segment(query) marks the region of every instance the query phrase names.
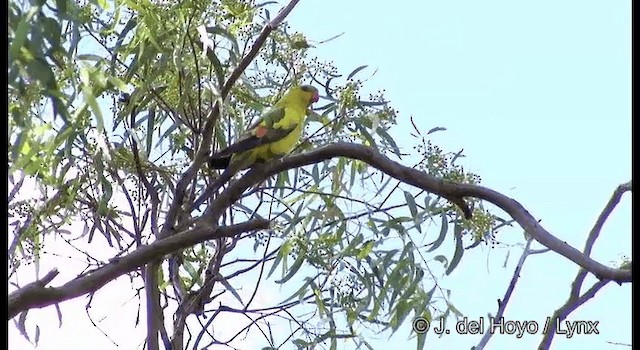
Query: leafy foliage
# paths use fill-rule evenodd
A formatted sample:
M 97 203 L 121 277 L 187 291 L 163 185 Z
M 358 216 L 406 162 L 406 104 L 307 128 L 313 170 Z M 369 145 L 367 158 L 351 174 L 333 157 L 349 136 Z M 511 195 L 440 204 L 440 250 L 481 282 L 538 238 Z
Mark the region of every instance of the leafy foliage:
M 458 162 L 463 153 L 448 153 L 432 143 L 426 131 L 415 128 L 416 152 L 408 155 L 396 145 L 391 130 L 400 117 L 385 99 L 383 91 L 366 93 L 365 81 L 358 78 L 367 67 L 358 67 L 348 74 L 340 74 L 332 63 L 313 57 L 313 41 L 283 25 L 273 31 L 258 55 L 225 98 L 222 92 L 227 78 L 247 53 L 276 6 L 248 0 L 174 1 L 135 0 L 74 2 L 61 1 L 9 2 L 9 152 L 10 182 L 9 215 L 15 238 L 9 249 L 10 277 L 25 262 L 38 261 L 51 236 L 61 237 L 74 246 L 73 240 L 92 242 L 96 233 L 105 238 L 96 244 L 111 246 L 110 256 L 122 255 L 155 239 L 183 174 L 202 144 L 203 129 L 216 104 L 222 107 L 213 135 L 215 149 L 229 144 L 292 83 L 307 82 L 321 87 L 322 99 L 308 119 L 306 136 L 294 152 L 303 152 L 331 142 L 345 141 L 367 145 L 397 159 L 417 159 L 416 168 L 450 181 L 478 184 L 481 178 L 465 171 Z M 476 201 L 473 220 L 464 220 L 460 212 L 445 200 L 415 190 L 357 160 L 339 158 L 284 172 L 251 190 L 229 208 L 222 222 L 231 224 L 262 216 L 272 221 L 271 230 L 203 243 L 177 253 L 164 261 L 159 286 L 163 294 L 182 300 L 204 287 L 211 270 L 220 274 L 214 289 L 231 292 L 240 311 L 250 314 L 252 299 L 239 294 L 244 271 L 266 268 L 252 288 L 275 288 L 258 282 L 286 285 L 291 294 L 254 313 L 262 317 L 278 314 L 300 325 L 282 338 L 264 337 L 263 342 L 274 349 L 286 341 L 300 348 L 321 343 L 333 349 L 342 341 L 368 345 L 362 335 L 367 330 L 397 332 L 409 317 L 435 318 L 462 315 L 449 301 L 450 291 L 438 286 L 443 272 L 449 275 L 463 258 L 465 238 L 472 246 L 493 241 L 498 221 Z M 188 186 L 184 202 L 192 202 L 216 174 L 203 168 Z M 206 203 L 178 220 L 185 225 L 203 213 Z M 217 317 L 223 306 L 191 317 Z M 453 243 L 454 253 L 442 253 L 448 240 Z M 312 320 L 322 320 L 322 327 L 305 326 Z M 89 259 L 97 266 L 109 258 Z M 229 343 L 209 335 L 211 343 Z M 208 331 L 202 326 L 197 341 Z M 222 294 L 212 293 L 209 303 Z

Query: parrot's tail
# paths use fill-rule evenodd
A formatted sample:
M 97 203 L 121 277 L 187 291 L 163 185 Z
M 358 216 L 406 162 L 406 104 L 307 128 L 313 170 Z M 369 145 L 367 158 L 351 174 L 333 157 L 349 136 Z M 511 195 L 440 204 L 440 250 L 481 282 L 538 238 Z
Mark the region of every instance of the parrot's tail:
M 226 169 L 229 165 L 232 156 L 220 157 L 213 156 L 209 158 L 208 163 L 209 167 L 212 169 Z

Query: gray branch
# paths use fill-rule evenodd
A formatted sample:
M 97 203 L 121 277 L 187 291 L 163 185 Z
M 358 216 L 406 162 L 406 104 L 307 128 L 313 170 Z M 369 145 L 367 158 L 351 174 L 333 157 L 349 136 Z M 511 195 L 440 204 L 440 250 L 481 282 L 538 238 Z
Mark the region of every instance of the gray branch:
M 245 232 L 269 228 L 269 221 L 262 219 L 256 219 L 239 224 L 223 227 L 217 227 L 201 224 L 192 229 L 142 247 L 127 255 L 114 259 L 106 265 L 66 283 L 59 287 L 45 287 L 56 276 L 48 274 L 47 278 L 32 283 L 10 294 L 8 298 L 8 320 L 14 317 L 19 313 L 34 308 L 41 308 L 89 293 L 94 292 L 109 282 L 150 262 L 171 253 L 211 239 L 223 237 L 232 237 Z
M 565 257 L 602 280 L 612 280 L 619 283 L 632 281 L 631 270 L 611 268 L 592 259 L 587 255 L 554 236 L 541 225 L 519 202 L 492 189 L 477 185 L 456 183 L 438 178 L 416 169 L 405 166 L 388 158 L 374 149 L 362 145 L 347 143 L 335 143 L 321 147 L 309 152 L 290 156 L 281 160 L 255 166 L 239 179 L 233 182 L 215 198 L 205 212 L 204 219 L 212 224 L 216 223 L 226 208 L 239 199 L 244 191 L 250 187 L 274 175 L 287 170 L 317 163 L 336 157 L 345 157 L 360 160 L 396 179 L 442 197 L 457 205 L 466 213 L 471 214 L 470 210 L 466 203 L 464 198 L 478 198 L 489 202 L 499 207 L 507 213 L 527 232 L 537 241 L 551 250 Z

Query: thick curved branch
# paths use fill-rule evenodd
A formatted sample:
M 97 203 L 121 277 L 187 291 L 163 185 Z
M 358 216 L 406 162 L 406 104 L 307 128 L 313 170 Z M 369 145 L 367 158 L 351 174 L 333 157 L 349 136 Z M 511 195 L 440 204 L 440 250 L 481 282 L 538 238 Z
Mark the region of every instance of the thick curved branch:
M 40 280 L 26 286 L 10 294 L 8 298 L 8 320 L 14 317 L 19 313 L 34 308 L 40 308 L 96 291 L 104 285 L 122 275 L 132 271 L 158 258 L 176 251 L 213 238 L 232 237 L 245 232 L 269 228 L 269 221 L 264 219 L 256 219 L 239 224 L 223 227 L 215 227 L 201 224 L 192 229 L 141 247 L 129 254 L 113 260 L 106 265 L 66 283 L 59 287 L 45 287 L 55 275 L 51 276 L 49 280 Z
M 424 172 L 403 165 L 390 159 L 373 149 L 362 145 L 347 143 L 336 143 L 318 148 L 310 152 L 290 156 L 281 160 L 255 166 L 242 177 L 231 184 L 215 198 L 205 213 L 205 220 L 215 224 L 226 208 L 239 199 L 243 192 L 250 187 L 278 173 L 291 169 L 321 162 L 336 157 L 345 157 L 360 160 L 396 179 L 447 199 L 459 206 L 464 211 L 469 210 L 464 201 L 465 196 L 485 200 L 499 207 L 507 213 L 527 232 L 537 241 L 548 248 L 574 262 L 600 279 L 612 280 L 619 283 L 632 281 L 631 270 L 611 268 L 595 261 L 575 248 L 557 238 L 539 224 L 537 220 L 517 201 L 496 191 L 482 186 L 456 183 L 437 178 Z

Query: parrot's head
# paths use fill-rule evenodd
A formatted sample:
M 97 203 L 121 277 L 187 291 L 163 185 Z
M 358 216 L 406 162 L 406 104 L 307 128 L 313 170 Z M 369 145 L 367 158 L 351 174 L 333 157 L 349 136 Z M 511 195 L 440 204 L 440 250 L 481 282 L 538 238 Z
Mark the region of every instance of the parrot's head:
M 319 99 L 319 94 L 318 90 L 314 87 L 310 85 L 302 85 L 298 87 L 298 89 L 307 106 L 311 105 L 313 103 L 318 101 Z

